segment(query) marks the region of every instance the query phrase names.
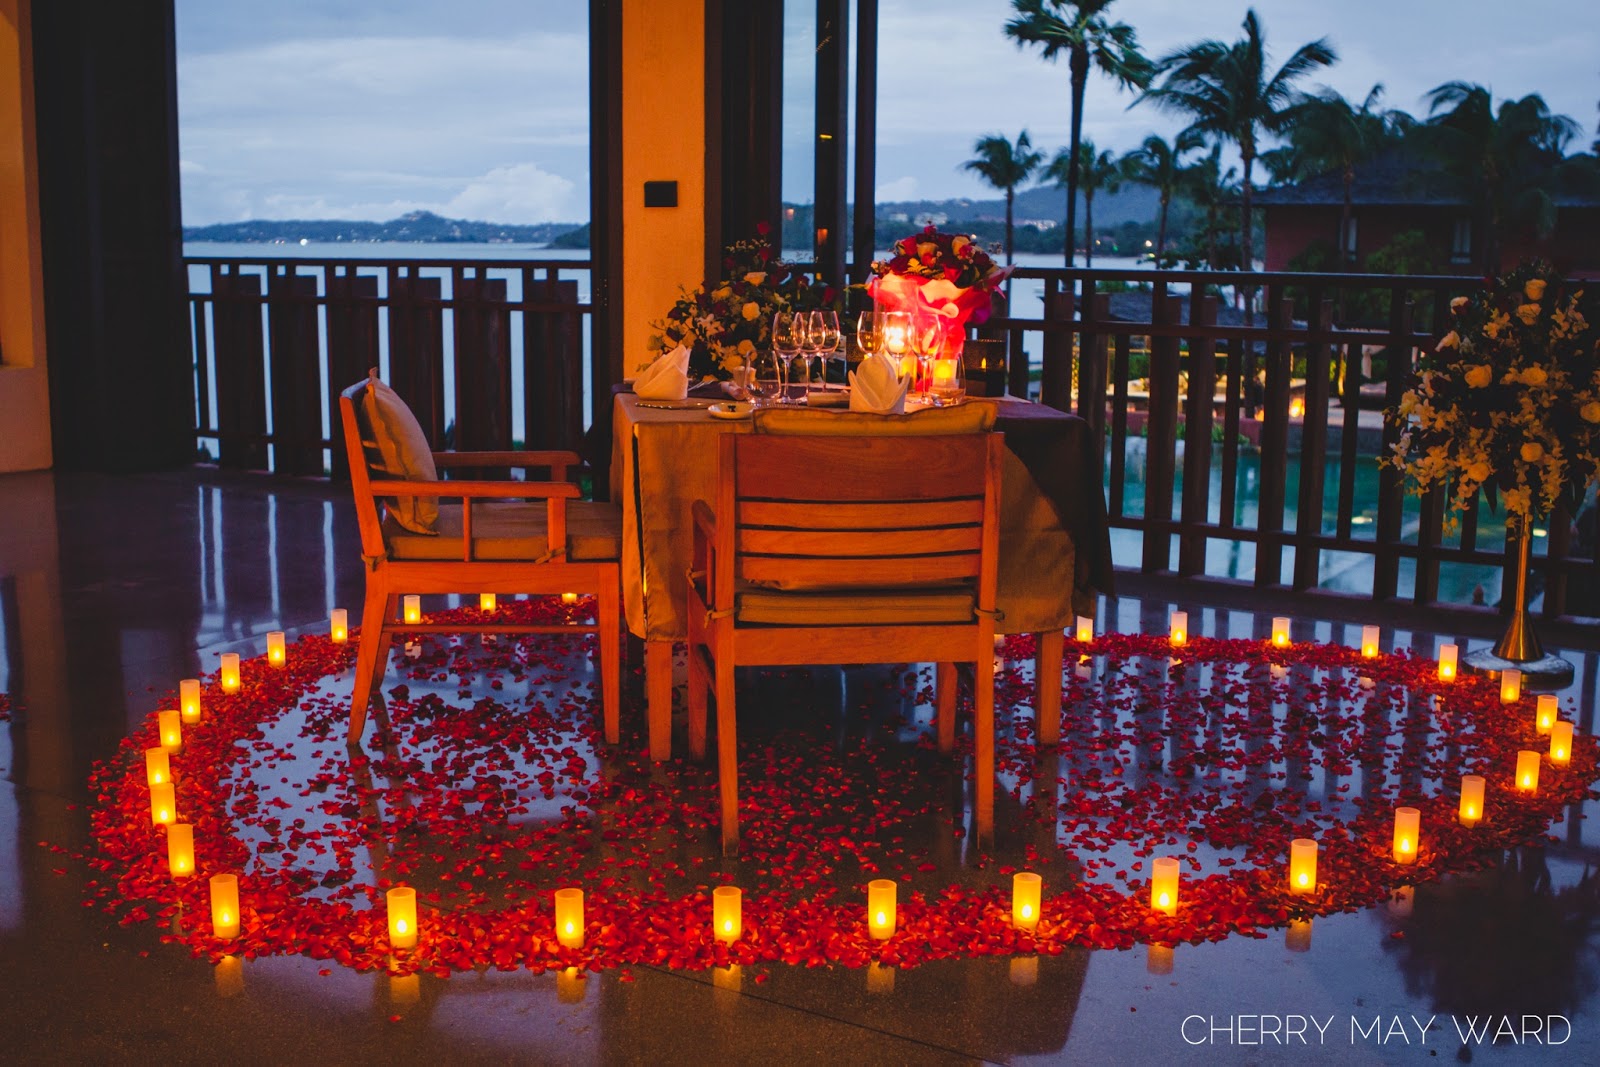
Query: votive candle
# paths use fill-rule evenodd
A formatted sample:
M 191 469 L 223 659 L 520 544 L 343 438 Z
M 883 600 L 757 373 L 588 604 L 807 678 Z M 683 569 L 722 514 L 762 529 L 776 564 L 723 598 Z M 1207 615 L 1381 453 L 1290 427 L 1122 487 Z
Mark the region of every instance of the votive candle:
M 1038 874 L 1033 872 L 1017 872 L 1013 878 L 1013 923 L 1016 928 L 1031 931 L 1037 927 L 1039 921 L 1041 908 L 1042 877 Z
M 494 612 L 497 607 L 497 598 L 495 593 L 480 593 L 480 610 L 484 612 Z
M 409 949 L 416 946 L 418 938 L 418 923 L 415 888 L 405 886 L 397 886 L 387 891 L 386 898 L 389 933 L 391 947 L 397 949 Z
M 168 781 L 150 786 L 151 816 L 153 825 L 171 825 L 175 820 L 175 793 L 173 785 Z
M 1094 618 L 1086 616 L 1078 616 L 1076 620 L 1075 638 L 1079 643 L 1088 643 L 1093 641 L 1095 636 L 1094 625 Z
M 1170 618 L 1170 642 L 1174 647 L 1186 644 L 1188 635 L 1188 628 L 1187 613 L 1183 611 L 1172 611 Z
M 147 776 L 147 783 L 151 788 L 164 783 L 170 783 L 171 779 L 170 762 L 167 750 L 163 747 L 146 748 L 145 757 Z
M 1440 647 L 1438 662 L 1438 678 L 1443 681 L 1453 681 L 1457 675 L 1459 650 L 1458 646 L 1453 643 L 1446 643 Z
M 1484 776 L 1469 774 L 1461 776 L 1461 796 L 1458 819 L 1461 825 L 1468 827 L 1476 826 L 1483 818 L 1485 789 L 1486 782 Z
M 420 623 L 422 618 L 420 595 L 408 594 L 403 597 L 403 622 L 408 623 Z
M 724 885 L 716 887 L 713 891 L 713 932 L 716 940 L 731 943 L 738 940 L 742 934 L 742 894 L 739 887 Z
M 212 876 L 209 880 L 211 908 L 214 936 L 223 940 L 236 939 L 240 932 L 240 914 L 237 875 L 225 873 Z
M 1395 862 L 1403 864 L 1411 864 L 1417 860 L 1420 844 L 1420 810 L 1414 807 L 1398 807 L 1395 812 L 1393 851 Z
M 1567 766 L 1570 760 L 1574 730 L 1574 724 L 1569 721 L 1559 721 L 1554 724 L 1551 734 L 1550 748 L 1549 753 L 1552 763 L 1557 766 Z
M 267 645 L 267 659 L 270 666 L 280 668 L 286 665 L 286 651 L 285 634 L 281 631 L 271 631 L 266 635 Z
M 330 636 L 333 643 L 340 644 L 348 642 L 349 634 L 347 609 L 339 608 L 332 610 L 330 616 Z
M 175 822 L 167 827 L 167 839 L 169 872 L 172 878 L 186 877 L 193 874 L 195 866 L 192 824 Z
M 179 685 L 181 721 L 185 724 L 192 725 L 200 723 L 202 714 L 200 692 L 200 681 L 196 679 L 185 679 L 180 681 Z
M 887 879 L 875 879 L 868 882 L 867 890 L 867 916 L 869 932 L 872 938 L 878 940 L 886 940 L 892 937 L 896 928 L 896 902 L 897 886 L 894 881 Z
M 1537 751 L 1529 750 L 1521 750 L 1518 754 L 1516 770 L 1516 787 L 1519 791 L 1531 794 L 1537 792 L 1541 758 Z
M 1152 864 L 1151 907 L 1172 916 L 1176 912 L 1178 901 L 1179 875 L 1179 860 L 1172 857 L 1155 858 Z
M 180 712 L 177 708 L 158 711 L 158 730 L 161 747 L 171 754 L 181 750 L 181 735 Z
M 1513 668 L 1507 668 L 1501 672 L 1501 703 L 1512 703 L 1520 699 L 1522 678 L 1520 670 Z
M 1362 630 L 1361 647 L 1361 655 L 1365 658 L 1375 658 L 1379 653 L 1379 645 L 1381 629 L 1376 625 L 1365 625 Z
M 576 604 L 579 598 L 579 594 L 575 592 L 567 592 L 560 595 L 562 602 L 569 605 Z
M 1538 736 L 1549 736 L 1559 716 L 1559 698 L 1553 694 L 1540 694 L 1537 699 L 1535 721 Z
M 223 653 L 220 658 L 219 683 L 224 692 L 231 693 L 237 692 L 240 687 L 240 656 L 236 653 Z
M 1287 647 L 1290 643 L 1290 617 L 1274 617 L 1272 621 L 1271 642 L 1275 647 Z
M 1289 879 L 1291 891 L 1297 894 L 1310 894 L 1316 890 L 1317 876 L 1318 844 L 1313 838 L 1296 838 L 1291 843 L 1289 865 Z
M 568 887 L 554 891 L 555 922 L 557 940 L 564 948 L 582 948 L 585 939 L 584 896 L 582 889 Z

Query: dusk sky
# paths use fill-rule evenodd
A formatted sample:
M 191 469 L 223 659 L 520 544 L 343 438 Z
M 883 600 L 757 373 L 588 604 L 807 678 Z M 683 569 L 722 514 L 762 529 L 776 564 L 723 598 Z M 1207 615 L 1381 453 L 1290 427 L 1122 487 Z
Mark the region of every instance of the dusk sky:
M 587 4 L 572 0 L 177 0 L 180 134 L 184 220 L 189 225 L 257 218 L 387 219 L 412 210 L 502 222 L 582 221 L 587 218 Z M 1535 92 L 1581 126 L 1580 148 L 1594 140 L 1600 85 L 1600 21 L 1593 0 L 1543 0 L 1533 3 L 1260 0 L 1255 3 L 1275 65 L 1308 40 L 1327 35 L 1341 61 L 1315 79 L 1359 100 L 1377 81 L 1386 85 L 1386 105 L 1424 114 L 1423 93 L 1455 78 L 1487 84 L 1499 98 Z M 1067 139 L 1068 95 L 1066 62 L 1047 63 L 1003 37 L 1010 0 L 881 0 L 878 200 L 995 195 L 959 169 L 980 134 L 1028 129 L 1036 146 L 1052 151 Z M 1219 0 L 1120 0 L 1110 12 L 1134 26 L 1152 58 L 1205 37 L 1234 40 L 1248 4 Z M 789 0 L 784 198 L 810 200 L 810 57 L 814 33 L 813 4 Z M 1090 77 L 1084 132 L 1101 147 L 1125 152 L 1153 131 L 1170 136 L 1182 123 L 1147 104 L 1128 109 L 1133 97 L 1099 76 Z

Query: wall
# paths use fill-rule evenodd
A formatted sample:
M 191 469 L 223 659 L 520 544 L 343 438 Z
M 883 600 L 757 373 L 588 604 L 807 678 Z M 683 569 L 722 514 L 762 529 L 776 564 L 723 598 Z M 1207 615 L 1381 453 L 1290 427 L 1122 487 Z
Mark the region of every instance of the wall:
M 622 88 L 622 368 L 628 378 L 652 357 L 646 347 L 650 321 L 662 318 L 682 289 L 699 285 L 705 261 L 705 0 L 625 0 L 623 9 Z M 644 208 L 644 182 L 660 180 L 678 182 L 676 208 Z
M 0 472 L 45 469 L 52 464 L 44 327 L 44 311 L 35 134 L 30 0 L 0 0 Z

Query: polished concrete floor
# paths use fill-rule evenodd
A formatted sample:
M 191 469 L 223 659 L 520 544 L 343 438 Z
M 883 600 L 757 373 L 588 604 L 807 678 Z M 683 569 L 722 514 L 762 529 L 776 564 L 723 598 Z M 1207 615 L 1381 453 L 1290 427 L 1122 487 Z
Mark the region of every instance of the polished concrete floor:
M 0 1062 L 526 1062 L 530 1063 L 875 1062 L 1398 1062 L 1448 1056 L 1464 1061 L 1600 1062 L 1600 857 L 1580 811 L 1554 830 L 1562 843 L 1505 857 L 1490 872 L 1419 888 L 1413 902 L 1316 919 L 1308 944 L 1284 931 L 1173 950 L 1084 951 L 1035 960 L 973 959 L 900 971 L 762 967 L 764 979 L 638 968 L 573 983 L 553 974 L 486 972 L 398 979 L 282 956 L 215 967 L 161 942 L 149 924 L 124 926 L 85 902 L 86 868 L 69 854 L 88 848 L 88 773 L 177 680 L 209 670 L 220 650 L 260 654 L 268 629 L 320 630 L 332 605 L 358 606 L 362 579 L 351 514 L 337 491 L 316 483 L 273 483 L 184 472 L 134 477 L 15 475 L 0 477 L 0 687 L 24 707 L 0 728 Z M 1456 1024 L 1506 1015 L 1556 1021 L 1535 1040 L 1463 1045 Z M 1164 628 L 1168 604 L 1127 598 L 1103 606 L 1116 629 Z M 1599 653 L 1576 649 L 1579 728 L 1592 733 Z M 1260 624 L 1250 613 L 1189 606 L 1197 632 L 1246 634 Z M 1319 637 L 1348 641 L 1343 625 L 1324 624 Z

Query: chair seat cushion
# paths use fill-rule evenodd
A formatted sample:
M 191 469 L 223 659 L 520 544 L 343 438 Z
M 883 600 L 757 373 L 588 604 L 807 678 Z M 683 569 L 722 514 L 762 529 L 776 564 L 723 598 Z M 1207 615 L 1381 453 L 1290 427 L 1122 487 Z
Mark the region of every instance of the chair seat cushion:
M 790 625 L 868 625 L 969 623 L 973 621 L 976 598 L 971 590 L 958 587 L 927 590 L 869 590 L 846 592 L 790 592 L 751 587 L 738 592 L 736 600 L 736 618 L 739 623 Z
M 548 553 L 546 506 L 544 502 L 514 502 L 499 501 L 473 504 L 472 527 L 475 559 L 502 561 L 539 560 Z M 612 504 L 571 500 L 567 504 L 567 559 L 575 563 L 620 560 L 622 519 L 620 509 Z M 385 534 L 393 560 L 463 560 L 461 504 L 440 504 L 436 536 L 418 535 L 386 521 Z

